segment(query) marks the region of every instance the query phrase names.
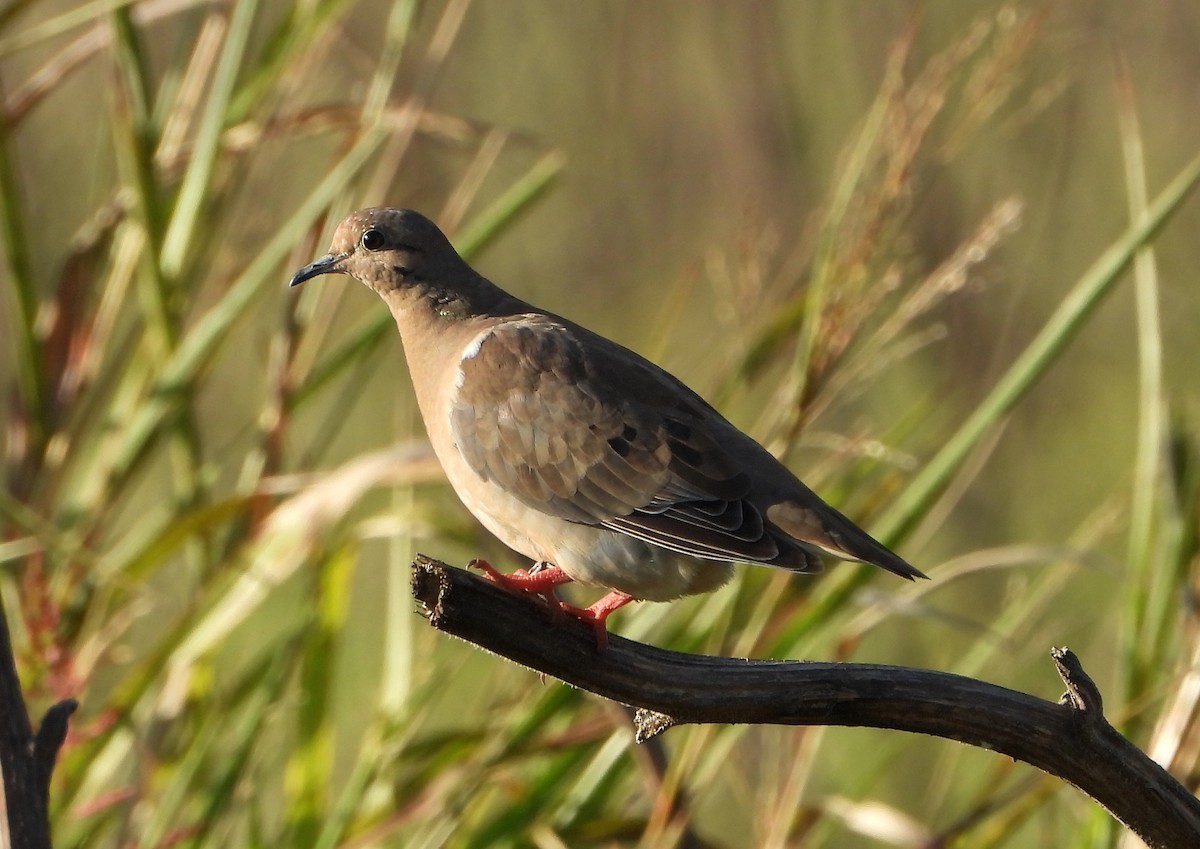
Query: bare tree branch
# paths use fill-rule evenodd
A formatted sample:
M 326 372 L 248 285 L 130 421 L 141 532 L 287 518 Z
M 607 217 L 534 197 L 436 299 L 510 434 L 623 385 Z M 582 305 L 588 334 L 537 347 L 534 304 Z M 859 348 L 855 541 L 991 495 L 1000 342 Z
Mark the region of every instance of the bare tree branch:
M 46 713 L 35 735 L 21 690 L 6 616 L 0 604 L 0 769 L 3 775 L 5 821 L 0 824 L 8 839 L 4 845 L 17 849 L 50 849 L 51 845 L 48 811 L 50 779 L 58 751 L 66 735 L 69 718 L 78 705 L 73 699 L 54 704 Z
M 1107 723 L 1103 715 L 1101 695 L 1072 652 L 1064 648 L 1051 651 L 1068 692 L 1056 703 L 971 678 L 929 670 L 871 664 L 751 660 L 691 655 L 667 651 L 611 635 L 607 649 L 598 653 L 591 627 L 553 611 L 536 596 L 515 594 L 473 574 L 418 555 L 413 567 L 412 590 L 431 625 L 525 666 L 594 693 L 638 708 L 638 740 L 644 740 L 674 725 L 689 723 L 752 723 L 878 727 L 928 734 L 1000 752 L 1057 776 L 1088 794 L 1155 849 L 1200 846 L 1200 801 Z

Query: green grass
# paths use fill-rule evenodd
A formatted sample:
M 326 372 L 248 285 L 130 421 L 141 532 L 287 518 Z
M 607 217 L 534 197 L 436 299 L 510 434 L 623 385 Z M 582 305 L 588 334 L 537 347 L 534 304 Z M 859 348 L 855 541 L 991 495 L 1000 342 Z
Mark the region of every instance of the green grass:
M 0 588 L 33 712 L 69 695 L 82 701 L 53 781 L 57 847 L 882 846 L 938 840 L 960 847 L 1117 846 L 1123 838 L 1104 813 L 1035 770 L 946 742 L 868 730 L 683 727 L 639 749 L 624 711 L 438 635 L 413 613 L 407 567 L 416 550 L 453 562 L 508 558 L 457 506 L 425 444 L 390 316 L 371 294 L 337 279 L 287 292 L 288 273 L 323 252 L 336 220 L 359 205 L 414 204 L 448 226 L 460 251 L 500 284 L 658 357 L 935 580 L 910 586 L 852 565 L 812 578 L 747 568 L 717 593 L 618 613 L 617 631 L 677 650 L 758 656 L 866 659 L 938 667 L 1057 697 L 1049 645 L 1070 643 L 1102 686 L 1111 720 L 1188 782 L 1197 780 L 1194 585 L 1200 522 L 1194 380 L 1193 203 L 1200 153 L 1149 116 L 1181 113 L 1170 86 L 1146 84 L 1148 66 L 1177 73 L 1196 57 L 1119 25 L 1115 0 L 1102 28 L 1121 58 L 1097 62 L 1073 12 L 941 4 L 915 22 L 891 9 L 867 25 L 845 4 L 668 7 L 615 4 L 557 17 L 540 4 L 241 3 L 18 3 L 0 12 L 0 334 L 6 450 L 0 505 Z

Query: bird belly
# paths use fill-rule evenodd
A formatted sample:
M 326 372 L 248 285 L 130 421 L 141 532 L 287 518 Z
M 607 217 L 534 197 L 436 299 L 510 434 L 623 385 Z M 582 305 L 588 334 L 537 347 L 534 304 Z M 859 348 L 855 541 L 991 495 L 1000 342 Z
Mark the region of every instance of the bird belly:
M 665 601 L 688 595 L 710 591 L 724 584 L 732 574 L 732 564 L 684 555 L 612 530 L 562 521 L 564 533 L 556 538 L 555 551 L 550 559 L 577 582 L 616 589 L 643 600 Z
M 554 564 L 579 583 L 616 589 L 643 600 L 664 601 L 712 590 L 727 582 L 732 574 L 732 564 L 684 555 L 603 527 L 571 522 L 528 506 L 492 482 L 481 482 L 475 472 L 465 464 L 455 449 L 444 455 L 438 452 L 449 481 L 462 502 L 487 530 L 512 549 L 534 560 Z
M 428 427 L 430 441 L 451 485 L 461 501 L 489 532 L 510 548 L 535 561 L 551 562 L 579 583 L 616 589 L 642 600 L 664 601 L 712 590 L 727 582 L 733 573 L 729 562 L 701 559 L 673 551 L 600 526 L 568 521 L 530 506 L 493 481 L 482 479 L 462 456 L 447 427 Z M 426 423 L 433 415 L 447 422 L 456 386 L 454 379 L 437 381 L 438 390 L 426 396 L 417 391 Z

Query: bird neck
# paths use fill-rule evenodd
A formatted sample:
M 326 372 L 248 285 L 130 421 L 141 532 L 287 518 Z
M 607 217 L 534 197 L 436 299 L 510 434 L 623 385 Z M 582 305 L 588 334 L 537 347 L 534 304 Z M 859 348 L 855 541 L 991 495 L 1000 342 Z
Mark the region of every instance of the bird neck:
M 419 406 L 428 423 L 440 408 L 439 392 L 455 385 L 455 374 L 464 351 L 475 337 L 501 317 L 539 311 L 510 295 L 481 276 L 476 275 L 470 280 L 459 279 L 453 287 L 429 285 L 424 281 L 382 293 L 398 326 Z
M 442 332 L 447 325 L 487 316 L 498 317 L 536 310 L 498 287 L 485 278 L 472 271 L 467 278 L 460 277 L 451 285 L 436 284 L 428 280 L 420 280 L 408 285 L 381 293 L 399 322 L 401 313 L 410 316 L 413 322 L 434 326 L 434 332 Z

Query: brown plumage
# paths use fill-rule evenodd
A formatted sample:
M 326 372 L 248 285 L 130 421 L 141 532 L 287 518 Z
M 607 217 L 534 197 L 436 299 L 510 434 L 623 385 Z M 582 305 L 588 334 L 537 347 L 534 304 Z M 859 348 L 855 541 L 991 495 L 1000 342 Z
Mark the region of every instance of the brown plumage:
M 296 273 L 291 286 L 325 273 L 345 273 L 371 287 L 387 302 L 397 322 L 430 441 L 458 495 L 483 524 L 510 547 L 549 567 L 508 582 L 544 592 L 569 579 L 616 590 L 584 614 L 598 622 L 630 598 L 662 601 L 715 588 L 728 579 L 732 562 L 754 562 L 801 571 L 818 571 L 820 554 L 875 564 L 907 579 L 925 576 L 822 501 L 776 459 L 672 375 L 628 349 L 504 292 L 466 265 L 434 223 L 410 210 L 375 208 L 355 212 L 337 227 L 330 253 Z

